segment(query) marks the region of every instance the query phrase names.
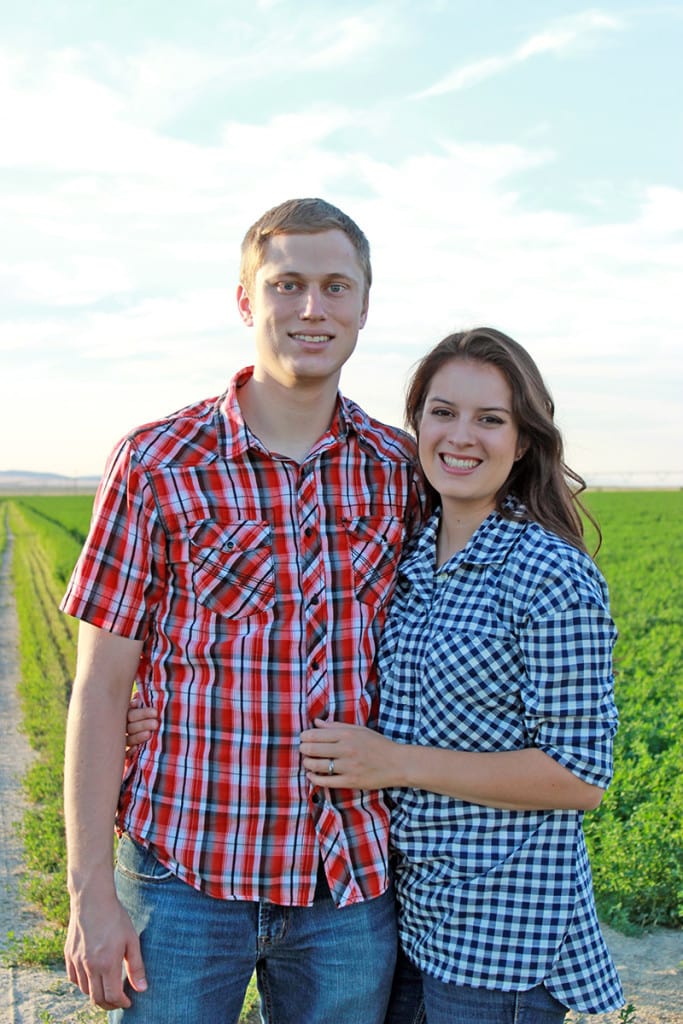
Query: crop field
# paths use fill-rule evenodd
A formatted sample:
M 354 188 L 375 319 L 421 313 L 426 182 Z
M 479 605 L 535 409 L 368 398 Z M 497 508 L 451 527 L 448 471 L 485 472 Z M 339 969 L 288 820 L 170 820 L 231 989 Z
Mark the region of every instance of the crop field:
M 596 895 L 602 920 L 631 934 L 655 925 L 683 928 L 683 647 L 683 491 L 590 492 L 586 501 L 600 523 L 604 539 L 597 560 L 609 583 L 613 614 L 619 630 L 615 667 L 620 726 L 616 744 L 614 781 L 599 809 L 586 815 L 585 826 L 593 868 Z M 49 959 L 51 949 L 59 957 L 68 908 L 65 891 L 61 798 L 64 721 L 75 664 L 75 624 L 56 610 L 88 528 L 92 495 L 39 497 L 0 498 L 0 552 L 7 536 L 13 537 L 13 580 L 20 626 L 21 694 L 26 729 L 39 755 L 26 783 L 32 802 L 23 830 L 28 859 L 27 898 L 39 903 L 55 928 L 54 933 L 23 942 L 23 959 Z
M 586 817 L 586 832 L 592 859 L 596 894 L 603 919 L 623 930 L 660 924 L 672 927 L 683 927 L 683 660 L 683 492 L 634 492 L 599 492 L 589 495 L 588 505 L 601 523 L 604 539 L 597 560 L 610 586 L 613 615 L 620 632 L 615 661 L 617 701 L 620 713 L 620 726 L 615 748 L 615 778 L 600 808 Z

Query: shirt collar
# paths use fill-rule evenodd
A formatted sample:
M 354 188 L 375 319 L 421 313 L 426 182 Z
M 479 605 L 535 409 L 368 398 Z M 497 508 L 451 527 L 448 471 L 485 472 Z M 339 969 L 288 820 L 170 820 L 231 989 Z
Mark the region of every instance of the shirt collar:
M 225 393 L 217 399 L 216 412 L 218 435 L 223 440 L 226 457 L 230 458 L 243 455 L 250 447 L 261 451 L 265 450 L 258 438 L 250 431 L 243 418 L 237 395 L 239 390 L 253 375 L 254 366 L 248 366 L 235 373 Z M 311 452 L 316 452 L 345 440 L 352 433 L 363 434 L 366 421 L 358 407 L 338 392 L 336 407 L 331 426 L 315 445 Z
M 458 552 L 439 568 L 439 575 L 455 573 L 463 565 L 484 565 L 502 563 L 528 525 L 524 507 L 511 496 L 505 500 L 505 506 L 515 518 L 509 520 L 496 511 L 491 512 L 474 533 L 463 550 Z M 402 561 L 400 573 L 413 582 L 433 576 L 436 565 L 436 546 L 441 515 L 441 510 L 437 508 Z

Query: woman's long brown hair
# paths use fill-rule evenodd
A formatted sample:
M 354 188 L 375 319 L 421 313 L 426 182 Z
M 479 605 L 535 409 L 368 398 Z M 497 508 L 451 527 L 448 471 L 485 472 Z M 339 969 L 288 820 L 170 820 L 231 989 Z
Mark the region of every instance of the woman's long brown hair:
M 480 327 L 447 336 L 419 362 L 408 385 L 405 413 L 406 426 L 417 435 L 427 394 L 434 375 L 446 364 L 454 360 L 467 360 L 495 366 L 502 372 L 511 389 L 513 415 L 523 444 L 527 446 L 524 455 L 515 462 L 505 483 L 496 495 L 496 510 L 507 519 L 514 514 L 505 506 L 505 499 L 511 494 L 524 506 L 528 517 L 582 550 L 586 550 L 582 513 L 596 530 L 598 540 L 596 552 L 600 545 L 601 536 L 598 524 L 579 499 L 586 486 L 585 481 L 565 463 L 562 435 L 554 422 L 554 403 L 537 366 L 527 351 L 515 341 L 494 328 Z M 439 494 L 430 486 L 431 495 L 436 505 L 440 504 Z

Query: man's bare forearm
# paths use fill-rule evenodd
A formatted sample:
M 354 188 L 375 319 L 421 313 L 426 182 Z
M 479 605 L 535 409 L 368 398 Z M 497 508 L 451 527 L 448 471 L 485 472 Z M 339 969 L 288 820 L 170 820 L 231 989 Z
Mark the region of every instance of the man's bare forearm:
M 75 683 L 67 726 L 65 768 L 65 818 L 68 860 L 68 886 L 72 896 L 95 885 L 98 889 L 113 889 L 113 869 L 112 860 L 113 828 L 124 758 L 125 701 L 112 694 L 93 694 L 86 688 Z
M 92 885 L 113 887 L 112 856 L 113 827 L 125 752 L 125 721 L 128 702 L 139 659 L 140 644 L 101 631 L 85 624 L 80 627 L 78 664 L 67 723 L 65 769 L 65 819 L 67 840 L 69 889 L 73 893 Z

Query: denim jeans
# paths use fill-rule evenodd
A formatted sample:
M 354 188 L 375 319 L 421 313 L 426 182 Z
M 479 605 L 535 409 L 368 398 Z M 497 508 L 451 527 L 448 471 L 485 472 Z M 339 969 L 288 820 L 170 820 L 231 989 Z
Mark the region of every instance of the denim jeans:
M 397 965 L 385 1024 L 475 1024 L 563 1024 L 568 1009 L 555 999 L 542 984 L 526 992 L 505 992 L 441 982 L 422 973 L 399 951 Z
M 185 884 L 127 835 L 119 843 L 116 872 L 117 892 L 139 934 L 149 988 L 145 994 L 126 989 L 133 1007 L 109 1013 L 110 1024 L 237 1024 L 249 978 L 256 969 L 263 1021 L 269 1024 L 383 1024 L 396 956 L 396 925 L 393 890 L 376 899 L 337 909 L 321 879 L 312 907 L 281 907 L 267 902 L 227 901 L 212 898 Z

